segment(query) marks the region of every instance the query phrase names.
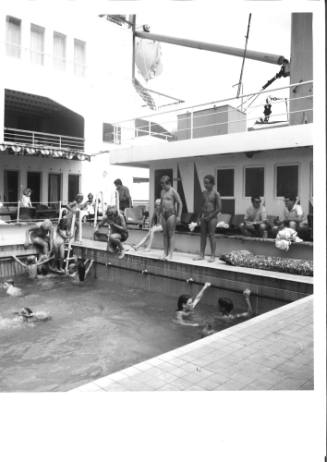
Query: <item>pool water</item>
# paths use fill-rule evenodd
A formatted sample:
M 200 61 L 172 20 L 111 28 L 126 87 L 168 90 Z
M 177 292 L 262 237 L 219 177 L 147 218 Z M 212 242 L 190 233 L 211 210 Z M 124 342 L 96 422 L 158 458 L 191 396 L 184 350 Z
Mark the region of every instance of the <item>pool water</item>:
M 24 295 L 20 297 L 10 297 L 0 289 L 0 392 L 21 391 L 64 391 L 68 390 L 201 338 L 201 327 L 182 326 L 173 322 L 176 308 L 176 296 L 159 294 L 141 289 L 128 288 L 109 282 L 103 276 L 97 279 L 91 278 L 83 283 L 77 283 L 63 276 L 28 282 L 24 277 L 16 278 L 16 285 L 22 288 Z M 216 299 L 208 304 L 200 303 L 194 315 L 195 321 L 202 325 L 207 322 L 212 322 L 216 330 L 226 329 L 240 320 L 228 321 L 217 318 Z M 34 311 L 45 311 L 51 315 L 51 320 L 42 322 L 23 322 L 16 319 L 12 313 L 24 307 L 29 307 Z M 259 314 L 277 307 L 286 302 L 251 296 L 253 305 L 257 306 Z M 221 296 L 232 298 L 237 312 L 246 309 L 242 295 L 221 290 Z M 200 286 L 192 287 L 193 294 L 199 290 Z

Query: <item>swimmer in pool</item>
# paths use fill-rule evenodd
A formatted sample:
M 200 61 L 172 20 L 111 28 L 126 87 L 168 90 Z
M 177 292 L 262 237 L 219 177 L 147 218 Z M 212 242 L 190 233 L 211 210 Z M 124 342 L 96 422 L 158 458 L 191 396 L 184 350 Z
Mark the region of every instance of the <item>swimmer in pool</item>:
M 201 332 L 201 336 L 204 337 L 206 337 L 215 333 L 217 333 L 216 332 L 211 323 L 207 323 L 203 328 Z
M 253 308 L 250 299 L 251 292 L 250 289 L 245 289 L 243 292 L 244 299 L 247 307 L 247 310 L 240 313 L 234 314 L 232 312 L 234 308 L 234 305 L 231 299 L 226 297 L 222 297 L 218 299 L 218 306 L 220 313 L 219 317 L 228 320 L 232 320 L 254 316 L 258 313 Z
M 26 260 L 26 263 L 23 263 L 18 257 L 14 256 L 12 256 L 14 260 L 22 266 L 29 279 L 35 279 L 38 277 L 39 269 L 41 273 L 41 269 L 40 266 L 50 261 L 53 257 L 49 258 L 40 258 L 39 260 L 34 256 L 28 256 Z
M 41 311 L 33 312 L 29 307 L 25 307 L 20 310 L 20 311 L 12 313 L 16 316 L 21 318 L 24 322 L 31 321 L 47 321 L 47 320 L 51 319 L 51 317 L 48 313 Z
M 212 283 L 206 282 L 203 287 L 193 300 L 191 296 L 187 294 L 180 295 L 177 302 L 177 306 L 176 317 L 175 322 L 182 325 L 197 327 L 200 324 L 192 322 L 192 314 L 194 310 L 198 304 L 201 300 L 204 293 L 207 288 L 211 286 Z
M 11 296 L 15 296 L 15 297 L 24 295 L 23 294 L 22 289 L 15 287 L 14 282 L 15 281 L 11 279 L 6 281 L 2 284 L 3 289 L 6 291 L 7 295 Z
M 71 277 L 81 282 L 84 282 L 90 270 L 93 265 L 94 261 L 93 259 L 88 259 L 76 258 L 74 262 L 69 265 L 69 273 Z

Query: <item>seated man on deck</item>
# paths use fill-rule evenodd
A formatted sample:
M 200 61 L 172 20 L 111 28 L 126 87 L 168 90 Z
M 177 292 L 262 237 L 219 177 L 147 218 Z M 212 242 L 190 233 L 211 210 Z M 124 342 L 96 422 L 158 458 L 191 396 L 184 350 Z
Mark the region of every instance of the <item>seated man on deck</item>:
M 42 255 L 48 256 L 52 250 L 53 240 L 53 226 L 50 220 L 46 219 L 42 223 L 38 225 L 34 225 L 34 226 L 26 230 L 25 240 L 24 247 L 26 248 L 29 246 L 30 242 L 34 245 L 40 250 Z
M 244 217 L 244 221 L 239 225 L 242 233 L 247 236 L 255 235 L 260 236 L 265 236 L 267 229 L 267 215 L 266 210 L 262 203 L 260 196 L 252 196 L 251 201 L 252 205 L 247 209 Z
M 298 199 L 295 195 L 289 194 L 285 194 L 284 199 L 284 208 L 282 213 L 283 221 L 277 220 L 273 230 L 275 236 L 279 230 L 281 225 L 294 230 L 299 233 L 308 229 L 308 225 L 304 218 L 303 210 L 300 204 Z

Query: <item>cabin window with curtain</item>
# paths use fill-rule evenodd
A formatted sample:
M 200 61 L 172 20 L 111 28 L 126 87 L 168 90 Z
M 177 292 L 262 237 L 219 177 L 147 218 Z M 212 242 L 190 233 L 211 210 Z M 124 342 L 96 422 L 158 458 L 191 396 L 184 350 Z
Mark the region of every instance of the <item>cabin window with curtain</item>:
M 53 37 L 53 63 L 55 68 L 59 70 L 64 70 L 66 66 L 66 36 L 60 33 L 56 32 L 54 32 Z
M 19 58 L 21 57 L 21 20 L 7 15 L 6 20 L 6 52 L 7 56 Z
M 74 71 L 75 75 L 79 76 L 83 76 L 85 75 L 86 63 L 86 43 L 83 41 L 76 39 L 74 39 Z
M 276 166 L 276 197 L 282 197 L 288 194 L 298 196 L 298 165 L 284 165 L 282 166 Z
M 44 64 L 44 37 L 45 31 L 42 27 L 32 24 L 31 27 L 31 35 L 30 50 L 30 54 L 31 62 L 35 64 L 42 65 Z
M 258 195 L 262 197 L 264 194 L 264 167 L 250 167 L 245 169 L 245 196 L 250 197 Z
M 121 127 L 116 126 L 112 124 L 107 123 L 103 123 L 103 142 L 119 144 L 121 143 Z

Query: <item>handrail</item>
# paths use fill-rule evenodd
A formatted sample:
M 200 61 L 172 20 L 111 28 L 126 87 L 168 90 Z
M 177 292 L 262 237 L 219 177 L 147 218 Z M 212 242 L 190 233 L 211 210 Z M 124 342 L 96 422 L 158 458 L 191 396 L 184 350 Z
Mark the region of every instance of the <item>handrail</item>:
M 4 127 L 4 130 L 14 130 L 18 132 L 34 133 L 43 135 L 58 136 L 74 139 L 78 140 L 82 140 L 85 141 L 85 138 L 70 136 L 71 135 L 67 135 L 52 133 L 44 132 L 40 132 L 28 130 L 15 128 L 9 127 Z
M 240 101 L 244 98 L 254 96 L 260 93 L 260 95 L 263 94 L 270 93 L 295 87 L 307 85 L 313 83 L 313 80 L 307 80 L 309 81 L 299 82 L 285 86 L 279 87 L 275 89 L 268 89 L 256 92 L 245 94 L 240 95 L 238 98 L 234 97 L 230 97 L 219 100 L 216 100 L 189 106 L 183 106 L 178 108 L 173 109 L 164 111 L 160 111 L 146 115 L 142 115 L 140 118 L 144 119 L 145 118 L 151 118 L 160 116 L 164 114 L 172 113 L 176 113 L 178 111 L 184 111 L 188 109 L 199 108 L 199 107 L 215 105 L 234 100 L 238 100 Z M 130 122 L 134 120 L 139 117 L 135 117 L 130 119 L 120 120 L 111 124 L 116 125 L 121 124 L 126 122 Z

